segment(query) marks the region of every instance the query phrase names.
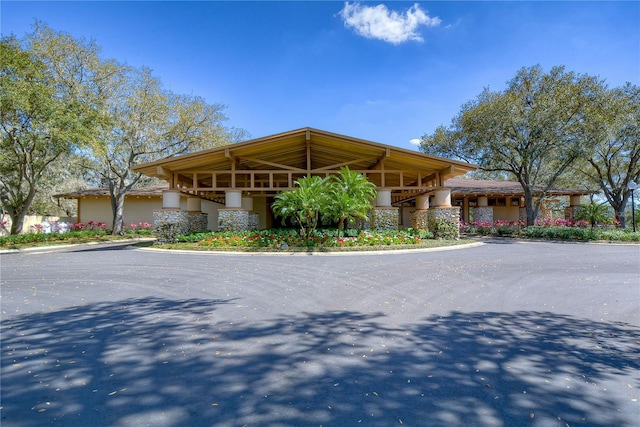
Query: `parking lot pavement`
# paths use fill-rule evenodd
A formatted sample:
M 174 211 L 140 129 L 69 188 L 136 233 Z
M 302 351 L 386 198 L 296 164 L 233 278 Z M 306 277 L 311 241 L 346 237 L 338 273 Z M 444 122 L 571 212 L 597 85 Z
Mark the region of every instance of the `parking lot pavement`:
M 116 248 L 2 255 L 0 259 L 1 353 L 1 426 L 353 426 L 449 426 L 453 425 L 512 426 L 637 426 L 640 418 L 640 247 L 636 245 L 575 244 L 488 240 L 484 246 L 448 251 L 319 257 L 159 252 Z

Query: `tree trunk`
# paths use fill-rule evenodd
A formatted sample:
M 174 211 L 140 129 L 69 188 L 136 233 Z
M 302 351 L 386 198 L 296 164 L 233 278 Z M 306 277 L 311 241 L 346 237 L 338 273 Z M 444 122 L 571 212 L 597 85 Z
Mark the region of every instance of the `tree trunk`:
M 25 214 L 21 211 L 13 211 L 10 215 L 12 222 L 10 230 L 11 235 L 17 234 L 21 234 L 23 230 L 24 220 Z
M 620 206 L 616 207 L 614 207 L 616 223 L 616 227 L 623 228 L 627 227 L 626 226 L 625 216 L 624 211 L 624 206 L 620 211 Z
M 339 220 L 338 225 L 338 237 L 342 237 L 344 228 L 345 217 L 341 217 Z
M 539 204 L 534 203 L 533 194 L 530 188 L 526 185 L 522 184 L 524 192 L 525 204 L 527 217 L 526 220 L 526 226 L 534 226 L 536 218 L 538 214 L 539 208 Z
M 112 235 L 120 235 L 124 234 L 124 210 L 125 192 L 118 189 L 112 197 L 113 219 L 113 228 Z
M 28 194 L 26 199 L 19 208 L 12 207 L 9 209 L 9 213 L 12 220 L 10 234 L 20 234 L 24 233 L 23 226 L 24 228 L 24 220 L 32 204 L 35 197 L 35 189 L 31 188 Z

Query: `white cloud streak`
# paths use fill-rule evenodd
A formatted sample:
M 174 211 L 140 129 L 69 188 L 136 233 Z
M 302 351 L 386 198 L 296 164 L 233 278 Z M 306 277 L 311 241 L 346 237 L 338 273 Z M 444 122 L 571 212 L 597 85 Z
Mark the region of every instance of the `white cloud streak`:
M 346 2 L 340 14 L 346 27 L 351 27 L 360 35 L 367 38 L 378 39 L 396 45 L 409 41 L 424 41 L 417 31 L 420 26 L 434 27 L 441 25 L 441 20 L 437 17 L 429 17 L 426 12 L 421 9 L 419 4 L 415 4 L 402 14 L 395 11 L 390 11 L 383 3 L 376 6 L 363 6 L 358 3 Z
M 415 146 L 420 146 L 422 141 L 421 139 L 415 138 L 410 140 L 409 139 L 409 143 Z

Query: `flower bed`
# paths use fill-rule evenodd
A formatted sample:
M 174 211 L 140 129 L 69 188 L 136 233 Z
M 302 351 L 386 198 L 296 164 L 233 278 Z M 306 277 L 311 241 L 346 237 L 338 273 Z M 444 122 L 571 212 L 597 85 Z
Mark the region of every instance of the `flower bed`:
M 430 232 L 409 229 L 400 231 L 381 231 L 373 232 L 365 231 L 345 230 L 345 236 L 338 236 L 337 230 L 319 230 L 311 236 L 305 238 L 300 235 L 298 230 L 288 229 L 262 230 L 238 232 L 218 232 L 196 233 L 177 237 L 177 243 L 191 243 L 202 248 L 236 248 L 240 247 L 253 248 L 287 249 L 292 248 L 337 248 L 421 245 L 424 241 L 434 238 Z

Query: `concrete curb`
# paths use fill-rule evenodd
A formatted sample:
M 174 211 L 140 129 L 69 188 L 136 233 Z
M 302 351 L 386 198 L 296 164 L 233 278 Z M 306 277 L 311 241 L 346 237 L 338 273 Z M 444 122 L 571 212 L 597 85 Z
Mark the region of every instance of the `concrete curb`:
M 324 252 L 315 251 L 305 252 L 258 252 L 224 251 L 201 251 L 189 250 L 167 249 L 147 247 L 143 248 L 137 248 L 135 250 L 176 254 L 175 253 L 198 255 L 235 256 L 335 256 L 353 256 L 403 254 L 429 252 L 438 252 L 484 246 L 485 242 L 476 242 L 467 244 L 429 248 L 405 249 L 370 251 L 346 251 Z
M 152 242 L 156 240 L 155 238 L 139 238 L 135 239 L 128 239 L 108 241 L 68 244 L 64 244 L 48 246 L 42 246 L 19 249 L 6 249 L 0 250 L 0 254 L 32 253 L 43 253 L 61 251 L 72 249 L 93 249 L 111 247 L 125 246 L 145 242 Z

